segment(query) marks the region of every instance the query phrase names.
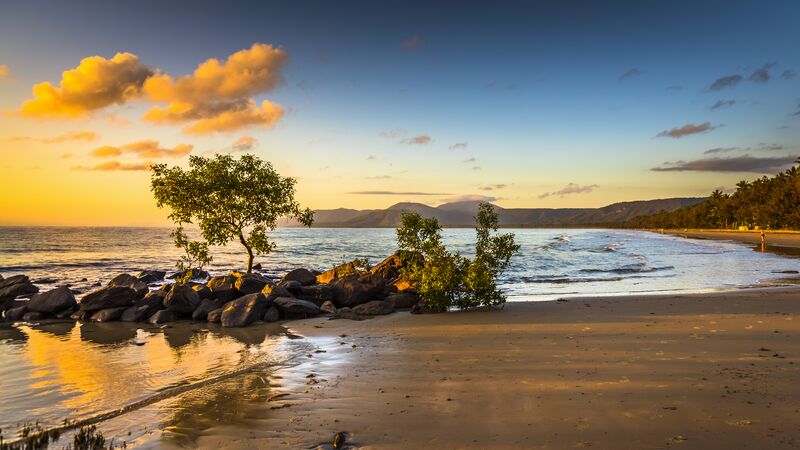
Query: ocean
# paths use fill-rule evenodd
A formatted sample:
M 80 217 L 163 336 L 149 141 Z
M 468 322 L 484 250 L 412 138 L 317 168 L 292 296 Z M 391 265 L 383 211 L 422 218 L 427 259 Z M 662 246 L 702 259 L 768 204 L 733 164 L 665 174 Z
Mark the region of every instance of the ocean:
M 784 271 L 798 270 L 798 260 L 769 253 L 760 253 L 747 246 L 731 242 L 689 239 L 640 231 L 592 229 L 517 229 L 504 231 L 513 232 L 521 246 L 521 252 L 514 257 L 511 269 L 503 275 L 500 283 L 510 300 L 551 300 L 565 296 L 606 295 L 629 293 L 699 292 L 715 289 L 748 286 L 781 277 Z M 0 275 L 27 274 L 43 290 L 64 284 L 83 292 L 105 283 L 119 273 L 135 274 L 144 269 L 172 270 L 181 252 L 172 245 L 168 228 L 61 228 L 57 227 L 15 228 L 0 228 Z M 271 234 L 277 245 L 275 252 L 256 259 L 266 275 L 276 278 L 299 266 L 322 271 L 354 258 L 368 258 L 374 265 L 397 249 L 394 229 L 368 229 L 278 228 Z M 244 249 L 235 241 L 227 246 L 212 249 L 214 260 L 208 269 L 213 275 L 242 269 L 247 261 Z M 445 229 L 442 234 L 449 248 L 467 255 L 473 251 L 474 231 L 470 229 Z

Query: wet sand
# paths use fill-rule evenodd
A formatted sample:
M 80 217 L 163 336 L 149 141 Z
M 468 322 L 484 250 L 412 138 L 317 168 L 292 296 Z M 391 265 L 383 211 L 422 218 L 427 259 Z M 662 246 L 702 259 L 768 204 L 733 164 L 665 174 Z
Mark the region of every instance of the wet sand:
M 564 302 L 510 303 L 502 311 L 453 313 L 417 316 L 400 313 L 360 322 L 319 318 L 286 324 L 319 347 L 302 365 L 277 371 L 273 395 L 262 408 L 269 412 L 251 422 L 245 434 L 239 427 L 218 427 L 197 438 L 197 446 L 231 448 L 302 448 L 331 440 L 336 431 L 349 431 L 353 443 L 368 448 L 670 448 L 791 448 L 800 445 L 800 289 L 774 288 L 692 295 L 575 299 Z
M 689 229 L 688 231 L 680 230 L 665 230 L 664 233 L 696 239 L 708 239 L 729 240 L 761 247 L 761 231 L 757 230 L 744 231 L 724 230 L 699 230 Z M 792 231 L 765 231 L 766 235 L 767 251 L 771 246 L 786 248 L 800 248 L 800 232 Z

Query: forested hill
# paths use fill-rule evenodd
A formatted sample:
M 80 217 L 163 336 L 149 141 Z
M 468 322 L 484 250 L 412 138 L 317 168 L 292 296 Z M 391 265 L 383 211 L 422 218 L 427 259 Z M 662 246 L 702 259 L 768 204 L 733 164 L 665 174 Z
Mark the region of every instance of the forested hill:
M 702 202 L 703 198 L 672 198 L 653 200 L 616 203 L 600 208 L 507 208 L 495 207 L 502 227 L 538 227 L 583 226 L 621 224 L 635 217 L 654 214 L 660 211 L 671 211 Z M 379 227 L 398 227 L 403 212 L 414 211 L 426 217 L 434 217 L 445 227 L 473 227 L 479 202 L 464 202 L 448 203 L 434 207 L 418 203 L 397 203 L 387 209 L 371 210 L 337 209 L 315 211 L 314 227 L 335 227 L 356 228 Z M 296 224 L 285 220 L 281 226 L 296 226 Z
M 640 228 L 690 228 L 735 229 L 741 226 L 752 228 L 757 226 L 763 229 L 783 229 L 800 230 L 800 168 L 793 167 L 772 177 L 764 177 L 751 181 L 742 181 L 737 184 L 735 192 L 729 194 L 716 190 L 704 201 L 688 207 L 633 218 L 625 223 L 625 227 Z

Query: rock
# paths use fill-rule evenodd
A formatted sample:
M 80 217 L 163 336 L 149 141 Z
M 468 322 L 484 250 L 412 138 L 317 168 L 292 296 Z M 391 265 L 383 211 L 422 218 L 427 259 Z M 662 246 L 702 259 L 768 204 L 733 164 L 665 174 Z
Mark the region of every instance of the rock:
M 158 290 L 162 291 L 166 293 L 167 293 L 171 290 L 174 285 L 174 283 L 165 283 L 165 284 L 161 286 Z
M 143 299 L 138 300 L 135 304 L 136 306 L 147 305 L 154 307 L 158 309 L 163 309 L 163 303 L 168 293 L 160 290 L 154 290 L 145 295 Z
M 135 291 L 136 298 L 143 298 L 149 291 L 148 284 L 128 274 L 120 274 L 112 279 L 108 284 L 109 287 L 115 286 L 128 287 Z
M 447 311 L 446 307 L 438 308 L 433 308 L 428 306 L 422 301 L 418 301 L 411 309 L 410 314 L 423 314 L 442 313 Z
M 200 269 L 194 268 L 169 274 L 166 278 L 172 279 L 183 280 L 204 280 L 209 278 L 209 273 Z
M 237 278 L 231 275 L 225 276 L 216 276 L 211 278 L 206 284 L 210 289 L 212 291 L 213 297 L 223 303 L 225 303 L 241 296 L 241 293 L 237 290 L 235 286 Z
M 262 270 L 262 264 L 260 263 L 258 263 L 252 266 L 252 270 L 258 270 L 258 271 Z
M 262 291 L 263 294 L 267 296 L 268 302 L 271 302 L 275 299 L 279 297 L 294 297 L 294 295 L 290 292 L 283 286 L 279 286 L 267 285 Z
M 53 313 L 71 308 L 78 305 L 73 294 L 68 287 L 63 286 L 43 293 L 36 294 L 28 301 L 28 307 L 30 311 L 45 313 Z
M 260 293 L 269 283 L 268 279 L 258 274 L 248 274 L 236 274 L 235 288 L 243 294 Z
M 166 309 L 179 314 L 192 314 L 198 306 L 200 302 L 199 295 L 189 286 L 176 284 L 164 299 L 164 305 Z
M 198 295 L 201 300 L 206 299 L 213 299 L 213 294 L 210 288 L 204 284 L 195 282 L 188 282 L 184 285 L 190 286 Z
M 331 315 L 330 320 L 340 319 L 357 320 L 364 320 L 370 317 L 368 316 L 361 316 L 355 313 L 351 308 L 347 307 L 343 307 L 336 310 L 336 312 Z
M 86 294 L 79 302 L 79 309 L 83 311 L 92 312 L 103 309 L 132 306 L 137 299 L 135 291 L 129 287 L 121 286 L 109 286 Z
M 384 300 L 375 300 L 362 304 L 358 305 L 352 308 L 354 312 L 358 315 L 374 316 L 375 315 L 385 315 L 394 312 L 394 307 L 392 303 Z
M 207 317 L 210 312 L 221 308 L 221 304 L 217 300 L 209 299 L 202 299 L 199 304 L 192 314 L 192 319 L 196 321 L 203 321 L 207 320 Z
M 90 318 L 91 321 L 96 322 L 107 322 L 119 320 L 124 312 L 129 308 L 126 307 L 119 307 L 115 308 L 109 308 L 100 310 L 94 313 Z
M 280 318 L 280 313 L 277 307 L 273 305 L 268 308 L 267 309 L 264 315 L 263 321 L 266 322 L 275 322 L 279 320 Z
M 164 280 L 166 273 L 165 271 L 153 270 L 145 270 L 140 272 L 137 278 L 144 283 L 151 284 Z
M 317 283 L 327 284 L 336 279 L 354 275 L 360 275 L 362 274 L 355 262 L 348 262 L 327 270 L 316 276 Z
M 30 322 L 39 321 L 45 319 L 46 315 L 44 313 L 33 311 L 29 311 L 23 315 L 22 320 L 26 322 Z
M 171 322 L 176 320 L 175 314 L 171 311 L 166 309 L 158 311 L 151 316 L 148 320 L 149 323 L 154 324 L 161 324 Z
M 350 276 L 336 279 L 329 284 L 332 291 L 334 304 L 338 307 L 351 307 L 379 297 L 383 295 L 385 286 L 385 282 L 381 276 L 376 274 L 369 274 L 361 276 Z
M 392 303 L 395 309 L 405 309 L 412 308 L 418 301 L 417 295 L 411 293 L 405 292 L 388 295 L 385 300 Z
M 38 287 L 34 286 L 26 275 L 16 275 L 0 280 L 0 299 L 14 299 L 21 296 L 28 296 L 36 293 L 39 291 Z
M 4 316 L 6 321 L 17 321 L 22 320 L 23 316 L 28 312 L 26 305 L 10 308 L 6 311 Z
M 288 281 L 295 281 L 299 283 L 303 286 L 309 286 L 317 283 L 317 278 L 312 272 L 307 269 L 302 268 L 298 268 L 291 271 L 285 275 L 281 281 L 283 282 Z
M 300 293 L 303 286 L 300 282 L 293 280 L 286 281 L 282 281 L 277 285 L 284 288 L 290 292 L 294 296 Z
M 133 306 L 128 308 L 124 310 L 120 318 L 121 321 L 126 322 L 141 322 L 146 320 L 156 312 L 147 305 L 142 305 L 140 306 Z
M 306 300 L 287 297 L 279 297 L 274 300 L 274 304 L 279 310 L 283 318 L 291 319 L 312 317 L 318 315 L 320 311 L 319 307 L 315 304 Z
M 395 279 L 401 276 L 400 270 L 405 266 L 405 263 L 410 257 L 411 252 L 399 250 L 394 253 L 379 263 L 370 270 L 371 273 L 377 274 L 387 280 Z
M 336 313 L 337 309 L 334 304 L 330 301 L 326 301 L 320 306 L 320 310 L 327 313 L 331 314 Z
M 333 293 L 331 287 L 327 285 L 315 285 L 313 286 L 302 286 L 297 293 L 296 297 L 302 299 L 314 302 L 315 304 L 320 305 L 326 301 L 333 300 Z
M 209 312 L 207 316 L 207 321 L 210 323 L 219 323 L 221 320 L 221 315 L 223 310 L 224 309 L 220 308 Z
M 222 310 L 221 319 L 221 323 L 223 327 L 244 327 L 264 317 L 267 307 L 267 301 L 266 296 L 260 293 L 249 294 L 227 303 Z

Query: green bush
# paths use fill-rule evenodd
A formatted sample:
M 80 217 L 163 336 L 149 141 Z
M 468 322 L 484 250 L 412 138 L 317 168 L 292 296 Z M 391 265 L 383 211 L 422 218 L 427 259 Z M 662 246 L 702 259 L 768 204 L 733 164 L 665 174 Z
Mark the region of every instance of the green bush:
M 512 233 L 497 234 L 498 218 L 493 206 L 487 203 L 481 203 L 477 214 L 475 257 L 471 260 L 457 253 L 450 253 L 441 241 L 441 226 L 435 218 L 424 218 L 416 212 L 403 213 L 401 226 L 397 229 L 398 245 L 401 250 L 417 255 L 422 258 L 410 258 L 408 264 L 402 270 L 402 274 L 406 280 L 414 286 L 420 297 L 428 307 L 435 309 L 455 307 L 461 309 L 483 306 L 488 307 L 504 303 L 506 299 L 497 286 L 496 281 L 500 273 L 509 266 L 510 260 L 514 253 L 518 252 L 520 247 L 516 244 Z

